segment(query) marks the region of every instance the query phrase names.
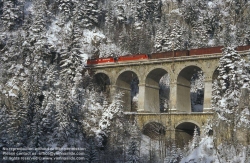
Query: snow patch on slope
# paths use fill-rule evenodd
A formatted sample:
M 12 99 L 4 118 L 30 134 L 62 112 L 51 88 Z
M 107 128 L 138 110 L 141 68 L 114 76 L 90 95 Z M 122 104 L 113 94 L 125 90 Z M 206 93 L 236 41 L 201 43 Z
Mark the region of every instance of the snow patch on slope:
M 181 161 L 181 163 L 185 163 L 187 162 L 191 163 L 198 162 L 209 163 L 214 161 L 215 160 L 213 146 L 213 138 L 211 137 L 206 137 L 202 139 L 198 147 L 196 148 L 192 151 L 190 151 L 190 154 L 186 157 L 184 157 Z

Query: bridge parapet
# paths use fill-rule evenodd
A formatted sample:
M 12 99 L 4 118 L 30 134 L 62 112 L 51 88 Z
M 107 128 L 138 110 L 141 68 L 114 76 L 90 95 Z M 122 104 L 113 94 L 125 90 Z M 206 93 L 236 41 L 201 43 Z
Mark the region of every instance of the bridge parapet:
M 143 60 L 129 61 L 123 62 L 111 63 L 95 65 L 87 66 L 87 68 L 91 68 L 95 69 L 111 67 L 125 66 L 130 65 L 130 66 L 139 65 L 155 64 L 162 63 L 169 63 L 173 62 L 173 60 L 177 62 L 179 61 L 179 62 L 195 60 L 209 60 L 218 59 L 223 56 L 222 55 L 221 53 L 216 53 L 212 54 L 206 54 L 200 55 L 186 56 L 176 57 L 173 59 L 172 57 L 170 58 L 153 59 L 147 60 Z M 245 58 L 246 58 L 247 54 L 248 56 L 250 52 L 249 50 L 245 50 L 247 51 L 242 51 L 238 52 L 239 54 Z

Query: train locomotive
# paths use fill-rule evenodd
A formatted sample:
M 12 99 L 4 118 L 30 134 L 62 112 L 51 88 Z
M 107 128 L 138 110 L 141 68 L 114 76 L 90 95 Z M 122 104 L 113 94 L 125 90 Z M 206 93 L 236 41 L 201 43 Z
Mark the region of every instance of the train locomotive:
M 152 59 L 171 58 L 189 56 L 204 55 L 211 54 L 222 53 L 222 50 L 223 46 L 219 46 L 217 47 L 201 48 L 197 49 L 183 50 L 179 50 L 163 52 L 149 54 L 139 54 L 123 56 L 115 57 L 102 58 L 88 59 L 87 62 L 87 66 L 95 65 L 100 64 L 108 64 L 131 61 L 149 60 Z M 245 45 L 247 46 L 239 46 L 235 49 L 238 51 L 243 51 L 248 50 L 250 49 L 250 45 Z

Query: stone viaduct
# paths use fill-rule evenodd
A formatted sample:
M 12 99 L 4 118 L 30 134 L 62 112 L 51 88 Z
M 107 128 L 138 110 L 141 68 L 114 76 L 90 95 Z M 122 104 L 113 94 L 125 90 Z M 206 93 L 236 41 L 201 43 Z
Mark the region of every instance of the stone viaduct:
M 112 97 L 118 89 L 124 93 L 123 99 L 124 103 L 124 110 L 127 114 L 131 114 L 131 82 L 136 76 L 139 81 L 138 107 L 136 111 L 133 111 L 133 115 L 137 118 L 138 123 L 141 130 L 149 123 L 156 122 L 162 125 L 165 129 L 169 130 L 184 129 L 188 130 L 197 126 L 201 128 L 204 123 L 213 115 L 211 108 L 212 82 L 218 75 L 217 69 L 221 53 L 215 54 L 206 54 L 198 56 L 190 56 L 170 58 L 144 60 L 125 62 L 119 62 L 111 64 L 105 64 L 95 65 L 87 68 L 95 71 L 95 76 L 101 79 L 109 88 Z M 202 71 L 204 76 L 204 93 L 203 112 L 191 112 L 190 86 L 190 81 L 193 74 L 198 71 Z M 170 78 L 169 109 L 168 113 L 160 113 L 159 104 L 159 81 L 164 74 L 168 74 Z M 239 53 L 247 59 L 250 51 L 244 51 Z M 167 120 L 170 114 L 171 116 L 171 125 Z

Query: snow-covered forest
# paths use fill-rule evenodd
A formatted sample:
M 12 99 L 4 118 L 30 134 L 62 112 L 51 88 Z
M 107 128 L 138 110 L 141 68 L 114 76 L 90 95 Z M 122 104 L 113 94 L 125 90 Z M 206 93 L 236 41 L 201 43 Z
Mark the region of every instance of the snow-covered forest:
M 1 151 L 2 147 L 13 148 L 28 147 L 32 148 L 67 147 L 83 147 L 87 149 L 84 162 L 99 162 L 103 163 L 120 162 L 164 162 L 168 163 L 185 162 L 233 162 L 250 162 L 250 144 L 249 77 L 250 69 L 249 64 L 233 49 L 237 46 L 250 44 L 250 1 L 246 0 L 0 0 L 0 163 L 2 158 Z M 122 102 L 123 92 L 118 92 L 112 100 L 109 96 L 94 79 L 93 73 L 85 68 L 87 59 L 97 57 L 119 56 L 129 54 L 146 53 L 206 47 L 224 46 L 223 56 L 220 60 L 218 70 L 218 77 L 215 81 L 212 101 L 215 114 L 214 118 L 204 124 L 204 135 L 199 135 L 196 129 L 194 133 L 193 140 L 183 148 L 178 148 L 173 141 L 167 146 L 161 146 L 159 141 L 153 140 L 142 134 L 137 125 L 137 121 L 129 121 L 124 117 Z M 202 92 L 204 87 L 201 83 L 203 79 L 202 72 L 193 76 L 191 93 L 192 105 L 197 105 L 197 91 Z M 169 78 L 165 75 L 160 82 L 162 90 L 169 91 Z M 161 91 L 162 96 L 161 109 L 167 108 L 167 96 Z M 165 153 L 160 157 L 156 154 L 160 147 Z M 213 136 L 208 133 L 213 130 Z

